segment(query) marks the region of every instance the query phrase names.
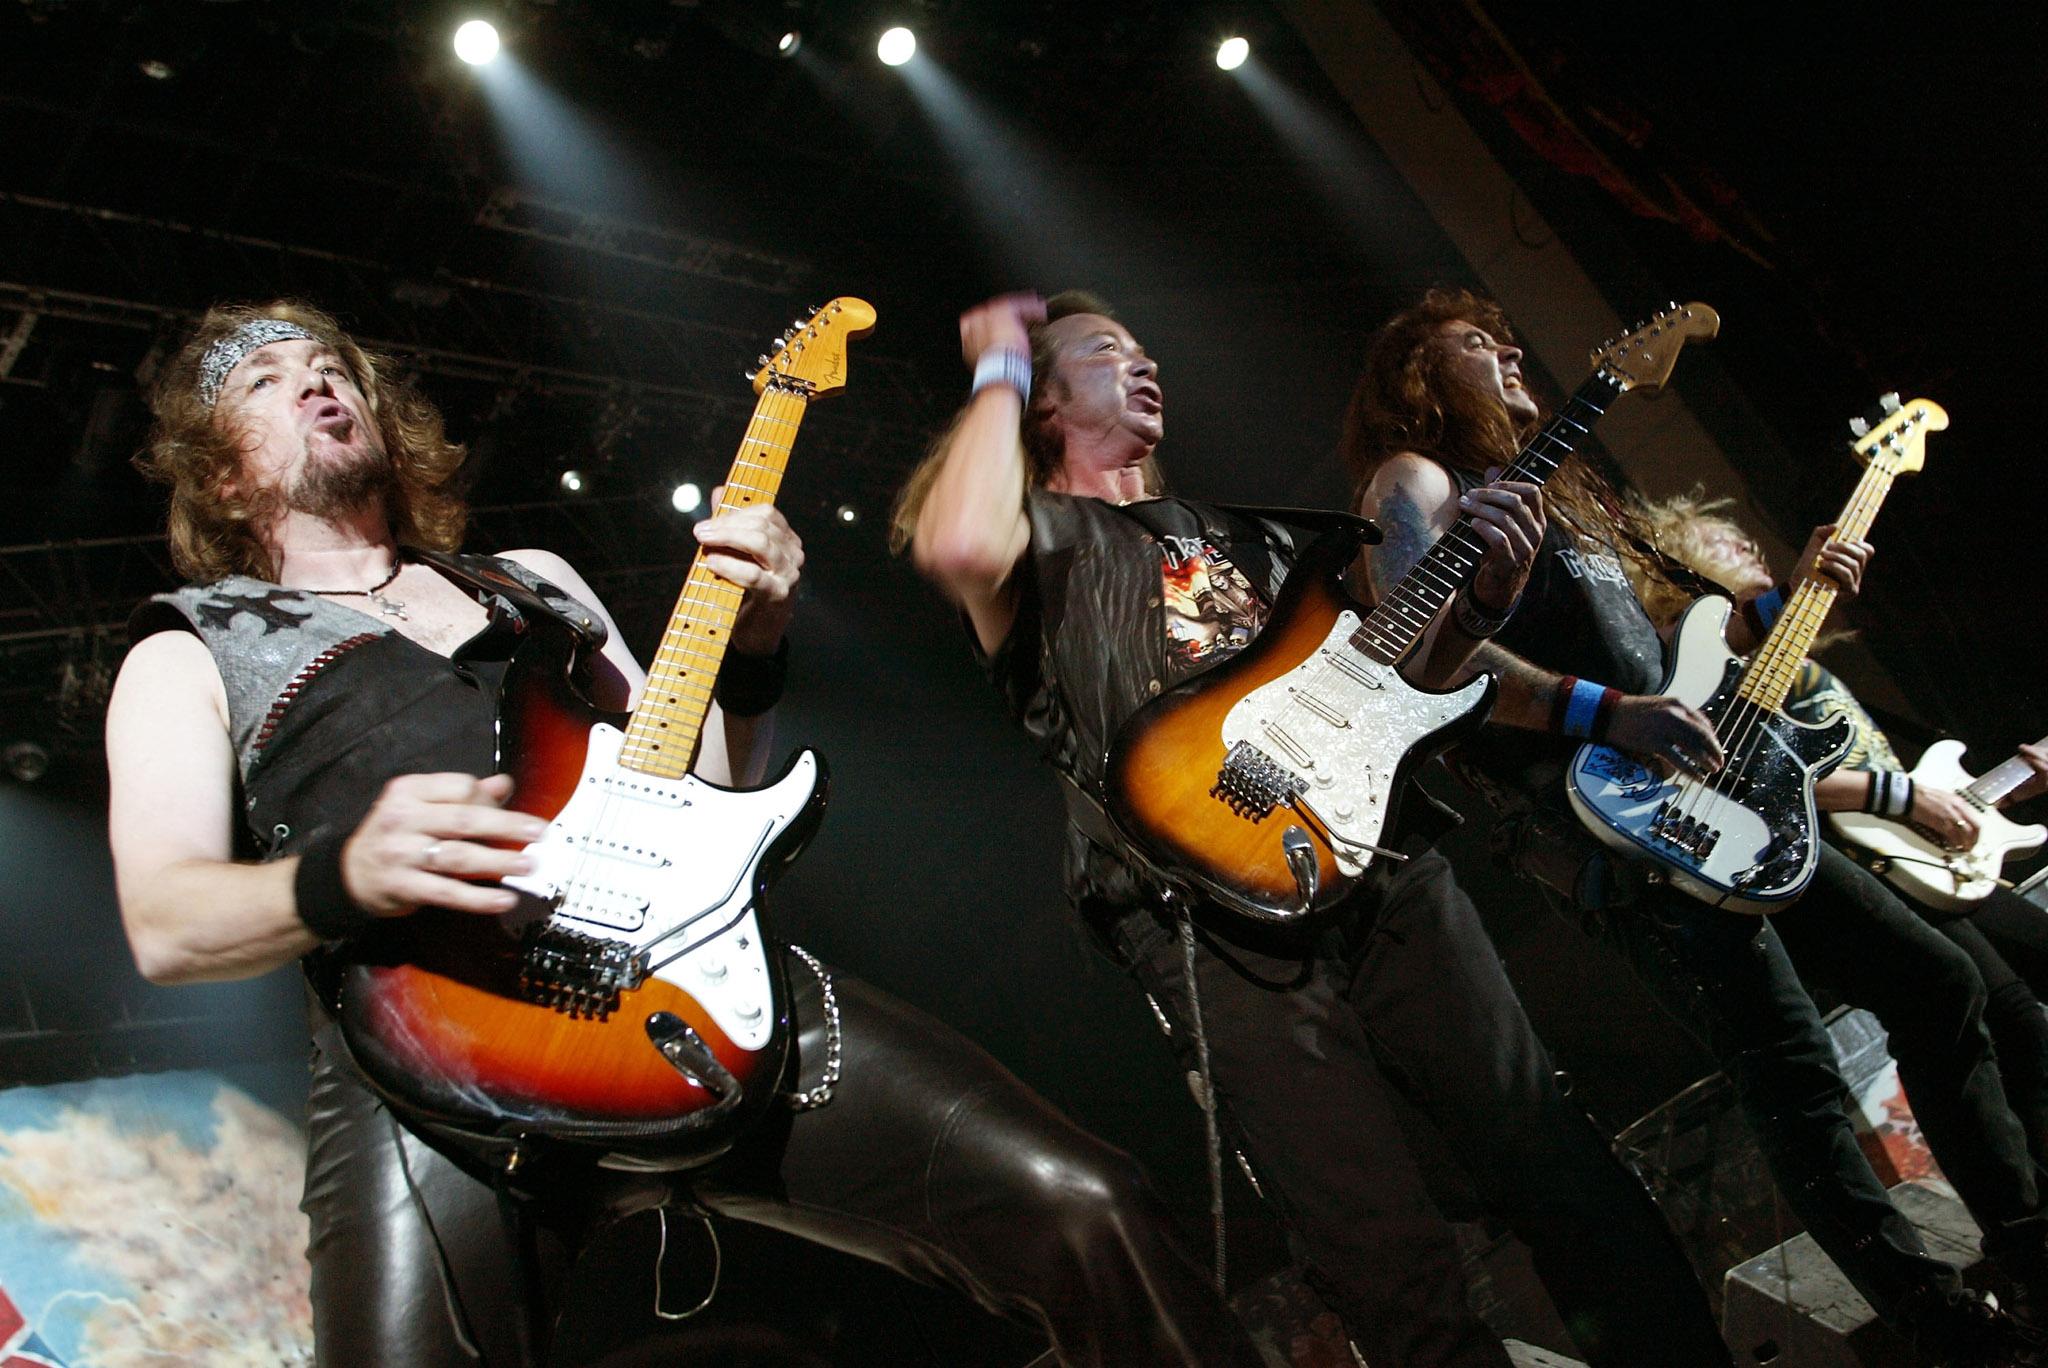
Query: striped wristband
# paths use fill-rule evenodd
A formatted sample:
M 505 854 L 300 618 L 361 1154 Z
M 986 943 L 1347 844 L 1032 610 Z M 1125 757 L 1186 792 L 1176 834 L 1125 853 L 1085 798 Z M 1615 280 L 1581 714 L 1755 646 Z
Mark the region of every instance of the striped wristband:
M 1027 353 L 1004 347 L 991 347 L 980 355 L 976 362 L 970 395 L 977 395 L 985 389 L 998 384 L 1012 387 L 1025 403 L 1029 404 L 1032 382 L 1031 358 Z
M 1877 770 L 1870 772 L 1869 784 L 1863 808 L 1866 813 L 1902 820 L 1909 815 L 1913 807 L 1914 782 L 1910 776 L 1902 772 Z

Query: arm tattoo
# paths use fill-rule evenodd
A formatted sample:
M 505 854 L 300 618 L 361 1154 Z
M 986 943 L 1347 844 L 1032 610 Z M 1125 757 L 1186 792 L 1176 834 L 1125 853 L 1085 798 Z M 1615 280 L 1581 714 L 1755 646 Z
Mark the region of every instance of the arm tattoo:
M 1500 682 L 1492 720 L 1504 725 L 1531 730 L 1547 730 L 1555 691 L 1561 677 L 1488 640 L 1479 645 L 1469 661 L 1471 668 L 1492 672 Z
M 1375 520 L 1383 531 L 1383 541 L 1368 549 L 1371 585 L 1376 603 L 1422 559 L 1436 539 L 1436 534 L 1416 500 L 1407 490 L 1396 487 L 1380 503 Z

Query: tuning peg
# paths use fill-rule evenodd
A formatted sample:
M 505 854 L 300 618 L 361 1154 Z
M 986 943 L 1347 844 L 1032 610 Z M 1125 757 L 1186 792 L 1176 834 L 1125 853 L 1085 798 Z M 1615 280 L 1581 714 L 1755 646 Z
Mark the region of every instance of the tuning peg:
M 754 381 L 759 374 L 759 369 L 748 369 L 743 374 L 745 379 L 750 383 Z
M 765 369 L 769 363 L 769 358 L 765 353 L 757 356 L 756 363 L 757 368 L 761 368 Z
M 1892 414 L 1898 412 L 1901 406 L 1900 398 L 1897 392 L 1891 392 L 1882 396 L 1879 401 L 1880 408 L 1887 414 Z
M 1848 425 L 1853 437 L 1860 439 L 1869 434 L 1871 423 L 1865 418 L 1858 416 L 1850 418 Z

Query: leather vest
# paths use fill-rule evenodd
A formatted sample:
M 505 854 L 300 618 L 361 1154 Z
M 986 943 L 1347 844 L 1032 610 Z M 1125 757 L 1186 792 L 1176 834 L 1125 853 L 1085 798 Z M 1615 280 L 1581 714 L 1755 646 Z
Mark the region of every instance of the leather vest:
M 396 633 L 389 621 L 314 595 L 241 576 L 156 596 L 136 609 L 129 626 L 133 641 L 163 630 L 190 630 L 208 647 L 224 682 L 243 826 L 236 834 L 238 855 L 268 859 L 294 853 L 320 828 L 353 829 L 390 779 L 408 773 L 451 771 L 488 775 L 497 769 L 498 682 L 520 637 L 534 628 L 569 631 L 590 651 L 602 647 L 606 630 L 596 612 L 522 566 L 494 557 L 442 555 L 408 548 L 407 556 L 426 562 L 478 596 L 490 614 L 486 628 L 449 658 Z

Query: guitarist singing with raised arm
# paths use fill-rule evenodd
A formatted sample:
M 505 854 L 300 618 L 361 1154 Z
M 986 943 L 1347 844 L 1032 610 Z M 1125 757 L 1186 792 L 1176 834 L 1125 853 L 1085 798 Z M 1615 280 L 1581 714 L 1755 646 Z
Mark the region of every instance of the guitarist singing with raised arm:
M 509 881 L 539 874 L 527 849 L 553 824 L 524 810 L 498 755 L 502 680 L 550 642 L 588 645 L 581 685 L 599 708 L 662 707 L 654 691 L 710 694 L 677 671 L 702 651 L 663 649 L 668 682 L 649 685 L 582 578 L 553 554 L 456 555 L 466 515 L 452 488 L 464 451 L 444 438 L 440 414 L 316 308 L 284 302 L 213 309 L 159 377 L 148 469 L 172 486 L 172 555 L 195 584 L 143 607 L 109 713 L 110 825 L 122 916 L 142 973 L 164 984 L 246 977 L 304 959 L 316 987 L 306 1186 L 316 1350 L 320 1364 L 430 1368 L 543 1363 L 574 1247 L 613 1217 L 658 1206 L 675 1203 L 773 1227 L 952 1288 L 1046 1332 L 1062 1364 L 1256 1367 L 1259 1356 L 1130 1159 L 1084 1134 L 950 1029 L 806 957 L 790 974 L 788 1063 L 773 1062 L 752 1125 L 694 1172 L 660 1174 L 660 1148 L 635 1150 L 638 1173 L 596 1167 L 538 1117 L 470 1133 L 406 1111 L 391 1087 L 376 1092 L 332 1016 L 331 964 L 407 969 L 390 948 L 436 922 L 484 963 L 515 944 Z M 669 788 L 643 774 L 620 780 L 615 807 L 680 813 L 717 807 L 718 790 L 758 774 L 803 552 L 787 521 L 736 470 L 726 507 L 695 526 L 700 578 L 737 614 L 693 766 L 706 788 Z M 653 979 L 606 1001 L 589 993 L 560 1001 L 566 1071 L 606 1025 L 623 1023 L 644 1054 L 707 1083 L 702 1044 L 673 1013 L 634 1011 Z M 435 1026 L 431 1006 L 485 997 L 513 1012 L 531 981 L 500 982 L 448 961 L 436 989 L 405 1008 L 417 1036 Z M 688 871 L 732 856 L 688 836 L 671 848 L 631 851 L 633 867 Z M 873 310 L 842 299 L 795 331 L 817 357 L 824 331 Z M 801 403 L 761 382 L 784 453 Z M 735 953 L 695 966 L 704 982 L 748 973 Z M 634 918 L 583 893 L 587 917 Z
M 1727 1364 L 1697 1281 L 1641 1189 L 1566 1098 L 1451 867 L 1413 824 L 1385 837 L 1405 858 L 1376 860 L 1351 895 L 1302 924 L 1252 923 L 1201 899 L 1168 899 L 1111 832 L 1099 807 L 1105 754 L 1120 725 L 1172 685 L 1214 670 L 1258 635 L 1304 539 L 1300 522 L 1161 494 L 1154 452 L 1165 431 L 1160 365 L 1099 299 L 1076 295 L 997 297 L 961 317 L 963 359 L 976 375 L 971 399 L 904 490 L 894 530 L 921 569 L 959 606 L 995 684 L 1045 757 L 1073 789 L 1065 884 L 1074 907 L 1163 1013 L 1187 1070 L 1207 1079 L 1224 1128 L 1301 1242 L 1310 1276 L 1368 1362 L 1414 1368 L 1506 1368 L 1505 1350 L 1468 1307 L 1454 1242 L 1425 1178 L 1443 1156 L 1409 1147 L 1401 1117 L 1414 1107 L 1431 1120 L 1485 1202 L 1532 1247 L 1537 1269 L 1590 1362 L 1603 1368 Z M 1476 488 L 1466 500 L 1487 545 L 1479 608 L 1512 603 L 1543 528 L 1535 490 L 1510 484 Z M 1447 616 L 1417 654 L 1418 671 L 1448 674 L 1472 649 L 1475 639 Z
M 1963 1290 L 1957 1270 L 1931 1256 L 1870 1169 L 1851 1130 L 1830 1045 L 1791 961 L 1839 969 L 1842 995 L 1884 1020 L 1918 1117 L 1945 1171 L 1986 1231 L 1986 1247 L 2028 1292 L 2048 1290 L 2041 1203 L 2021 1126 L 2008 1108 L 1981 1019 L 1984 988 L 1967 958 L 1838 852 L 1822 852 L 1819 876 L 1803 900 L 1771 920 L 1719 911 L 1668 886 L 1648 887 L 1639 870 L 1603 853 L 1566 808 L 1563 776 L 1582 738 L 1600 739 L 1658 766 L 1713 772 L 1725 759 L 1706 716 L 1660 691 L 1664 645 L 1634 586 L 1637 577 L 1670 577 L 1628 501 L 1589 462 L 1575 456 L 1548 483 L 1545 543 L 1516 611 L 1472 661 L 1501 681 L 1492 724 L 1463 746 L 1458 764 L 1505 814 L 1517 866 L 1613 941 L 1653 993 L 1723 1063 L 1781 1189 L 1813 1235 L 1881 1315 L 1937 1363 L 2003 1364 L 2032 1349 L 2031 1333 Z M 1506 319 L 1495 303 L 1465 292 L 1432 291 L 1374 335 L 1348 418 L 1344 453 L 1359 490 L 1359 508 L 1389 528 L 1365 563 L 1373 585 L 1399 578 L 1455 514 L 1461 496 L 1508 456 L 1540 417 Z M 1848 592 L 1857 588 L 1870 546 L 1830 542 L 1827 528 L 1816 529 L 1801 562 Z M 1729 633 L 1738 650 L 1751 644 L 1744 624 Z

